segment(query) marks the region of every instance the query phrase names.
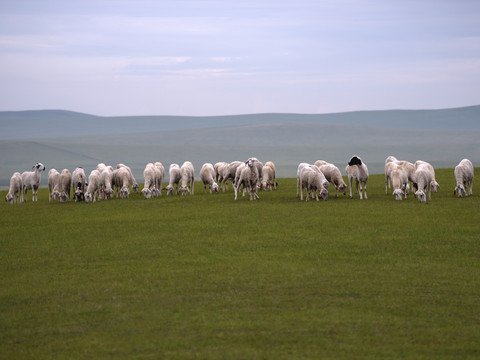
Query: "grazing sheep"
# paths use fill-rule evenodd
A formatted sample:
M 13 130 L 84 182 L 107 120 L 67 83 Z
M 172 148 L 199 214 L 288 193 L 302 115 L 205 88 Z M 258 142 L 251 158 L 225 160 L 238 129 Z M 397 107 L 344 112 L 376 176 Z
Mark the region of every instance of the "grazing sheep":
M 467 159 L 463 159 L 455 168 L 454 173 L 456 181 L 456 186 L 454 192 L 454 197 L 458 192 L 458 197 L 467 196 L 472 196 L 472 186 L 474 175 L 474 169 L 473 165 L 471 161 Z M 469 187 L 468 193 L 467 195 L 465 187 Z
M 95 202 L 97 197 L 97 195 L 101 188 L 101 175 L 99 171 L 95 169 L 93 170 L 92 170 L 88 178 L 88 184 L 85 195 L 85 201 L 86 203 L 91 202 Z
M 319 201 L 318 194 L 320 194 L 320 196 L 323 200 L 327 200 L 328 196 L 328 190 L 325 186 L 328 182 L 323 174 L 316 165 L 309 165 L 308 166 L 304 166 L 300 169 L 299 180 L 300 184 L 301 200 L 303 200 L 303 188 L 306 188 L 307 194 L 306 201 L 309 201 L 310 197 L 310 194 L 315 194 L 316 201 Z
M 26 202 L 27 195 L 27 191 L 32 188 L 32 201 L 37 201 L 38 199 L 37 195 L 40 182 L 41 178 L 41 172 L 45 170 L 45 166 L 41 163 L 37 163 L 31 168 L 35 171 L 26 171 L 22 173 L 22 181 L 24 186 L 24 190 L 23 201 Z
M 194 169 L 193 164 L 189 161 L 185 161 L 182 165 L 180 171 L 181 169 L 181 180 L 182 184 L 180 188 L 182 195 L 187 195 L 187 193 L 194 194 Z
M 434 177 L 432 170 L 427 164 L 422 162 L 415 165 L 416 167 L 415 177 L 417 186 L 417 190 L 414 195 L 417 197 L 419 202 L 427 202 L 426 193 L 428 193 L 428 200 L 431 200 L 431 188 Z
M 226 189 L 226 185 L 224 181 L 228 167 L 229 164 L 226 162 L 218 162 L 214 165 L 215 173 L 215 181 L 222 187 L 223 191 L 224 193 Z M 228 191 L 228 186 L 227 189 Z
M 356 180 L 355 181 L 356 189 L 359 195 L 360 199 L 368 199 L 366 189 L 366 185 L 368 178 L 368 168 L 366 164 L 361 160 L 361 158 L 355 155 L 350 160 L 345 170 L 348 178 L 350 190 L 350 198 L 353 198 L 352 191 L 352 179 Z
M 102 196 L 101 197 L 101 198 L 106 199 L 112 198 L 114 195 L 114 188 L 113 190 L 114 182 L 114 171 L 112 167 L 111 166 L 107 166 L 100 172 L 101 180 L 100 178 L 101 184 L 101 188 L 100 192 Z
M 204 185 L 204 193 L 206 193 L 207 185 L 208 185 L 210 189 L 210 193 L 212 193 L 212 189 L 215 193 L 218 193 L 218 185 L 215 181 L 214 179 L 215 175 L 215 171 L 214 166 L 210 163 L 206 163 L 202 165 L 200 172 L 200 177 Z
M 155 186 L 153 191 L 153 195 L 156 196 L 161 196 L 162 185 L 163 179 L 165 175 L 165 170 L 163 164 L 160 162 L 155 162 L 154 164 L 155 178 Z
M 276 168 L 273 162 L 269 161 L 267 161 L 263 167 L 262 170 L 262 188 L 266 190 L 272 190 L 272 184 L 271 184 L 273 181 L 273 188 L 276 189 L 277 182 L 276 181 Z
M 14 204 L 16 203 L 20 204 L 22 202 L 23 188 L 23 183 L 21 174 L 19 172 L 15 172 L 12 176 L 10 180 L 10 185 L 9 190 L 5 198 L 6 202 L 9 204 Z
M 437 189 L 441 186 L 436 182 L 435 176 L 435 172 L 433 166 L 429 163 L 425 161 L 419 160 L 417 160 L 414 165 L 416 169 L 418 165 L 422 164 L 426 166 L 430 171 L 432 174 L 432 178 L 430 186 L 432 191 L 436 193 L 439 190 Z
M 130 194 L 131 176 L 131 172 L 129 172 L 127 168 L 122 166 L 123 167 L 121 167 L 117 169 L 116 178 L 117 187 L 120 188 L 119 195 L 120 193 L 120 198 L 128 198 Z
M 81 193 L 85 193 L 86 184 L 86 177 L 84 169 L 81 167 L 77 167 L 72 173 L 72 186 L 73 188 L 76 193 L 78 189 Z
M 238 167 L 245 164 L 244 162 L 238 161 L 234 161 L 230 163 L 229 162 L 227 169 L 224 170 L 223 186 L 228 188 L 227 184 L 228 180 L 231 180 L 232 184 L 232 185 L 235 189 L 235 182 L 236 174 Z
M 61 192 L 60 197 L 60 202 L 66 202 L 66 201 L 71 199 L 71 185 L 72 177 L 70 171 L 67 169 L 63 169 L 61 173 L 60 174 L 60 188 Z
M 412 184 L 412 189 L 415 182 L 414 176 L 415 172 L 415 165 L 407 161 L 400 161 L 393 156 L 389 156 L 385 161 L 385 192 L 388 196 L 388 190 L 391 185 L 392 180 L 391 179 L 391 172 L 399 166 L 403 167 L 403 171 L 405 171 L 407 175 L 408 179 Z M 404 190 L 405 197 L 409 190 L 408 183 L 406 188 L 401 190 Z
M 329 163 L 321 164 L 318 161 L 314 163 L 320 170 L 323 174 L 328 182 L 333 184 L 335 187 L 335 198 L 338 198 L 338 192 L 341 191 L 346 196 L 346 192 L 347 186 L 343 179 L 342 175 L 338 167 L 333 164 Z
M 138 194 L 139 192 L 139 186 L 135 179 L 131 170 L 130 167 L 129 167 L 122 163 L 120 163 L 116 165 L 117 169 L 117 170 L 123 167 L 124 168 L 128 171 L 128 178 L 129 186 L 131 186 L 132 191 L 133 191 Z
M 306 163 L 300 163 L 297 168 L 297 197 L 299 197 L 301 185 L 301 177 L 300 179 L 301 172 L 304 167 L 311 166 L 310 164 Z M 301 200 L 303 200 L 303 191 L 302 194 Z
M 405 199 L 407 198 L 407 194 L 406 194 L 408 186 L 408 174 L 405 168 L 401 166 L 397 166 L 396 168 L 391 171 L 390 176 L 392 184 L 393 190 L 394 188 L 393 194 L 397 200 L 402 200 L 402 195 L 404 195 Z
M 246 161 L 245 166 L 238 167 L 241 169 L 237 178 L 237 174 L 236 176 L 234 186 L 235 200 L 237 200 L 238 191 L 242 185 L 246 191 L 248 191 L 250 196 L 250 200 L 255 200 L 259 198 L 257 191 L 257 184 L 259 177 L 257 164 L 258 160 L 251 158 Z
M 49 170 L 48 175 L 48 181 L 49 197 L 49 201 L 55 201 L 60 198 L 60 173 L 55 169 L 53 168 Z
M 177 195 L 179 187 L 179 183 L 181 179 L 181 170 L 179 165 L 174 163 L 170 165 L 169 170 L 169 184 L 163 189 L 167 191 L 167 196 L 172 195 L 175 191 L 175 195 Z
M 144 177 L 144 187 L 141 192 L 144 196 L 145 199 L 148 199 L 152 197 L 156 184 L 155 165 L 152 163 L 148 163 L 145 168 L 143 173 Z

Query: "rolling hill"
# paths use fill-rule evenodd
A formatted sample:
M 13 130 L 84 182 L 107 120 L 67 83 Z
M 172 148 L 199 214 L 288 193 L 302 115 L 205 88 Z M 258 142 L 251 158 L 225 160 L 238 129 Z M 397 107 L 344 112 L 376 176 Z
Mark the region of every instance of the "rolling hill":
M 193 161 L 197 172 L 204 162 L 242 160 L 255 155 L 261 160 L 270 160 L 276 163 L 279 177 L 295 177 L 298 162 L 313 162 L 319 158 L 336 163 L 342 171 L 352 154 L 359 154 L 368 165 L 371 173 L 382 173 L 384 160 L 389 155 L 412 161 L 419 159 L 430 161 L 437 167 L 453 167 L 463 158 L 468 157 L 474 162 L 480 162 L 480 106 L 463 108 L 438 110 L 410 110 L 366 111 L 346 113 L 309 115 L 297 114 L 262 114 L 204 117 L 151 116 L 147 117 L 102 117 L 59 110 L 15 112 L 0 112 L 1 135 L 0 140 L 0 185 L 6 186 L 13 171 L 25 171 L 38 161 L 43 162 L 47 168 L 72 169 L 82 165 L 88 172 L 100 162 L 114 165 L 120 161 L 129 164 L 137 178 L 142 179 L 145 163 L 159 160 L 167 166 L 174 162 L 181 164 L 186 160 Z M 46 185 L 46 174 L 41 182 Z

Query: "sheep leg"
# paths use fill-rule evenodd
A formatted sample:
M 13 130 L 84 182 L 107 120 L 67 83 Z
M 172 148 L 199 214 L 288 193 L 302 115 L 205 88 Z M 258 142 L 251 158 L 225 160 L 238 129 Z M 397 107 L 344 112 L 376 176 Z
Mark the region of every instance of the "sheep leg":
M 359 183 L 358 179 L 355 179 L 355 182 L 356 190 L 359 195 L 360 199 L 363 199 L 360 187 L 360 183 Z

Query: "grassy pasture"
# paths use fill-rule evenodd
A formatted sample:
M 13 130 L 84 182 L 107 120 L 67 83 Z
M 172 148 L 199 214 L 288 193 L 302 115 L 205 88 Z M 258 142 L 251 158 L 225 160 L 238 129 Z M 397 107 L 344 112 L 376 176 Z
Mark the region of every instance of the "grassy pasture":
M 38 203 L 28 202 L 19 206 L 0 205 L 0 359 L 23 359 L 109 358 L 116 359 L 328 359 L 351 358 L 472 359 L 480 357 L 480 197 L 475 189 L 472 198 L 453 198 L 453 169 L 436 170 L 441 187 L 429 204 L 421 204 L 412 197 L 400 202 L 385 193 L 383 175 L 370 176 L 367 201 L 345 197 L 318 202 L 301 202 L 295 196 L 295 179 L 280 179 L 278 191 L 260 193 L 261 199 L 255 202 L 242 198 L 235 202 L 232 191 L 215 195 L 203 194 L 203 187 L 197 182 L 194 196 L 161 198 L 146 200 L 135 194 L 128 200 L 114 199 L 93 204 L 49 203 L 47 189 L 41 189 Z

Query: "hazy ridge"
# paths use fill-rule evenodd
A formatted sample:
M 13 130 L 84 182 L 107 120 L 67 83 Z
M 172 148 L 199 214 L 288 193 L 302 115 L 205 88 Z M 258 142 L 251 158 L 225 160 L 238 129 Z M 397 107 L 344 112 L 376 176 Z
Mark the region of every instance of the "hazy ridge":
M 129 164 L 137 178 L 143 180 L 143 169 L 146 163 L 160 160 L 166 167 L 173 162 L 181 164 L 186 160 L 193 161 L 197 173 L 204 162 L 243 160 L 253 155 L 264 161 L 275 161 L 280 177 L 295 177 L 298 162 L 313 162 L 319 158 L 336 163 L 343 173 L 347 160 L 354 154 L 360 155 L 368 165 L 371 173 L 382 173 L 384 159 L 389 155 L 412 161 L 419 159 L 430 161 L 437 167 L 453 167 L 463 158 L 468 157 L 474 162 L 480 163 L 480 105 L 462 108 L 438 110 L 409 110 L 365 111 L 346 113 L 310 115 L 294 114 L 262 114 L 202 117 L 153 116 L 145 117 L 103 117 L 60 110 L 13 112 L 0 112 L 1 135 L 0 140 L 0 185 L 7 185 L 13 171 L 26 171 L 39 160 L 49 168 L 68 168 L 72 171 L 76 166 L 83 166 L 88 172 L 100 162 L 113 165 L 122 162 Z M 41 183 L 47 183 L 44 175 Z

